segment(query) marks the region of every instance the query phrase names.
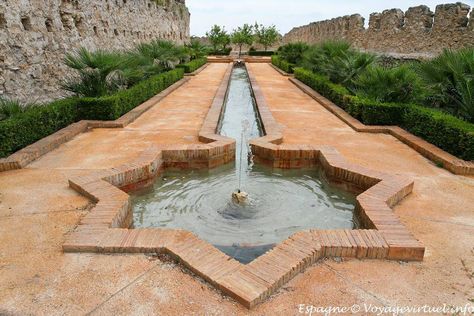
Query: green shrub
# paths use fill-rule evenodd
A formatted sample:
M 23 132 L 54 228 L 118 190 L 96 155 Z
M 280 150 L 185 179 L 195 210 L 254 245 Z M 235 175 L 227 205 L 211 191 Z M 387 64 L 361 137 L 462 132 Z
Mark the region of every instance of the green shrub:
M 474 123 L 474 48 L 470 47 L 456 51 L 452 50 L 446 50 L 440 55 L 433 60 L 424 62 L 419 65 L 419 72 L 429 90 L 429 96 L 426 103 L 428 106 L 439 107 L 455 115 Z
M 302 61 L 304 52 L 310 47 L 306 44 L 301 42 L 296 42 L 298 43 L 291 43 L 281 46 L 278 50 L 278 55 L 284 60 L 291 64 L 300 65 Z
M 404 112 L 402 127 L 414 134 L 458 157 L 467 160 L 474 160 L 474 124 L 469 123 L 435 109 L 431 109 L 420 106 L 413 105 L 406 108 Z
M 353 97 L 349 97 L 346 102 L 346 111 L 354 117 L 368 125 L 400 125 L 403 120 L 403 112 L 407 105 L 399 103 L 387 103 L 376 101 L 369 99 L 355 96 Z
M 114 120 L 118 118 L 162 91 L 174 83 L 183 78 L 184 72 L 184 68 L 179 68 L 174 70 L 154 76 L 137 84 L 129 89 L 120 91 L 114 95 L 98 98 L 83 98 L 79 100 L 78 114 L 80 119 L 99 120 Z
M 356 78 L 354 82 L 354 89 L 357 95 L 380 102 L 390 102 L 411 103 L 423 99 L 424 93 L 420 79 L 416 72 L 407 65 L 403 65 L 395 68 L 386 68 L 378 66 L 370 67 Z
M 56 101 L 46 105 L 33 107 L 23 113 L 11 117 L 0 122 L 0 157 L 5 157 L 15 152 L 20 149 L 25 147 L 75 122 L 77 117 L 77 110 L 78 98 L 70 98 Z
M 228 56 L 232 50 L 232 48 L 228 47 L 229 48 L 215 50 L 211 50 L 209 53 L 209 55 L 220 56 Z
M 31 103 L 23 103 L 18 100 L 4 98 L 0 97 L 0 121 L 3 120 L 7 119 L 13 116 L 23 113 L 27 111 L 31 108 L 37 106 L 37 104 Z
M 276 55 L 274 55 L 270 58 L 272 59 L 272 64 L 279 68 L 287 73 L 293 73 L 295 65 L 290 63 L 285 60 L 283 60 L 280 56 Z
M 203 58 L 195 59 L 187 63 L 178 65 L 177 68 L 183 68 L 185 73 L 191 73 L 195 71 L 207 63 L 207 58 L 205 57 Z
M 249 50 L 248 55 L 251 56 L 271 56 L 275 55 L 275 52 L 273 51 L 263 51 Z
M 302 63 L 303 67 L 317 73 L 327 76 L 332 82 L 342 84 L 347 87 L 351 87 L 354 79 L 376 60 L 375 56 L 371 54 L 361 52 L 351 49 L 350 44 L 344 41 L 328 41 L 317 45 L 313 46 L 304 53 Z
M 299 80 L 318 92 L 322 95 L 343 108 L 347 110 L 346 108 L 348 104 L 350 96 L 350 92 L 346 88 L 341 85 L 335 84 L 331 82 L 328 78 L 322 75 L 316 74 L 308 70 L 301 68 L 296 68 L 294 72 L 295 74 L 295 78 Z
M 351 115 L 367 125 L 398 125 L 446 151 L 460 158 L 467 160 L 474 160 L 474 124 L 471 124 L 439 110 L 431 109 L 416 105 L 403 103 L 384 103 L 356 96 L 352 96 L 346 88 L 341 85 L 332 83 L 328 78 L 322 75 L 312 73 L 311 71 L 301 68 L 295 68 L 295 77 L 344 109 Z

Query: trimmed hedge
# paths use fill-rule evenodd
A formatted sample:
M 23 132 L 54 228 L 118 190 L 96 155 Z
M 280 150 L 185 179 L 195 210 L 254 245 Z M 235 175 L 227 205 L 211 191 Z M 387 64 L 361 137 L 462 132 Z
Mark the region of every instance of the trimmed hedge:
M 281 57 L 277 55 L 274 55 L 270 58 L 272 58 L 272 64 L 284 71 L 288 73 L 293 73 L 296 66 L 296 65 L 289 63 L 281 58 Z
M 173 70 L 154 76 L 137 84 L 129 89 L 120 91 L 114 95 L 97 98 L 83 98 L 79 99 L 78 112 L 78 118 L 88 120 L 113 120 L 117 119 L 134 108 L 167 88 L 184 77 L 184 68 L 178 68 Z
M 467 160 L 474 160 L 474 124 L 469 123 L 441 111 L 411 104 L 385 103 L 375 101 L 351 95 L 349 91 L 343 86 L 333 83 L 326 77 L 301 68 L 295 68 L 295 77 L 333 102 L 338 105 L 351 115 L 367 125 L 398 125 L 418 136 L 452 154 L 460 158 Z
M 412 105 L 405 108 L 402 127 L 414 134 L 439 147 L 456 156 L 465 160 L 474 160 L 474 125 L 438 110 L 415 105 Z
M 75 122 L 77 117 L 77 107 L 79 98 L 69 98 L 56 101 L 44 106 L 40 106 L 32 108 L 25 112 L 11 117 L 0 122 L 0 157 L 6 157 L 15 152 L 65 127 Z
M 120 91 L 112 96 L 97 98 L 70 98 L 56 101 L 43 106 L 34 107 L 23 113 L 18 114 L 0 122 L 0 157 L 6 157 L 19 150 L 75 122 L 83 119 L 98 120 L 112 120 L 116 119 L 157 94 L 184 77 L 184 69 L 180 68 L 154 76 L 137 84 L 129 89 Z
M 213 50 L 209 51 L 208 55 L 221 56 L 228 56 L 232 50 L 232 48 L 231 47 L 227 47 L 229 48 L 218 50 Z
M 251 56 L 271 56 L 275 55 L 275 52 L 273 51 L 263 51 L 249 50 L 248 55 Z
M 195 71 L 207 63 L 207 59 L 208 58 L 205 57 L 201 58 L 195 59 L 187 63 L 178 65 L 177 68 L 183 68 L 185 73 L 191 73 Z

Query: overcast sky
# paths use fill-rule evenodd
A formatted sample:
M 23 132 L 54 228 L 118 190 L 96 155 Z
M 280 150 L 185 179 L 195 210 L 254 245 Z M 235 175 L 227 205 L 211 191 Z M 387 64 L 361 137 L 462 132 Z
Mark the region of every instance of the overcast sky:
M 407 0 L 390 1 L 382 0 L 344 0 L 330 1 L 308 0 L 238 0 L 234 1 L 228 0 L 185 0 L 191 13 L 191 35 L 203 36 L 209 30 L 213 24 L 224 25 L 228 31 L 242 24 L 258 22 L 266 25 L 275 24 L 283 35 L 295 26 L 300 26 L 313 22 L 350 14 L 359 13 L 368 20 L 370 13 L 377 12 L 396 7 L 405 10 L 412 6 L 423 4 L 429 6 L 433 12 L 437 4 L 455 2 L 457 1 Z M 464 0 L 464 3 L 474 6 L 474 0 L 470 1 Z

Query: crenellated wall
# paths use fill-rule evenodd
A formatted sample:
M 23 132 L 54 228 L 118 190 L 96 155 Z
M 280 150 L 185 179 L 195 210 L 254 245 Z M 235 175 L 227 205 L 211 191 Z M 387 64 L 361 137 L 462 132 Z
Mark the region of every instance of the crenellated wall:
M 283 39 L 284 43 L 300 41 L 315 43 L 331 39 L 345 39 L 352 43 L 354 47 L 368 51 L 397 55 L 405 55 L 415 57 L 430 57 L 439 53 L 445 48 L 459 48 L 474 45 L 474 10 L 469 15 L 470 7 L 462 3 L 438 5 L 434 13 L 428 7 L 423 5 L 410 8 L 405 12 L 399 9 L 386 10 L 381 13 L 374 13 L 370 15 L 368 28 L 364 27 L 364 18 L 358 14 L 313 23 L 292 29 Z
M 66 52 L 71 52 L 82 46 L 92 49 L 116 49 L 131 48 L 137 43 L 159 38 L 167 39 L 181 43 L 189 40 L 189 27 L 190 15 L 184 0 L 0 0 L 0 95 L 25 101 L 45 102 L 63 96 L 64 92 L 60 88 L 60 82 L 69 72 L 62 62 Z

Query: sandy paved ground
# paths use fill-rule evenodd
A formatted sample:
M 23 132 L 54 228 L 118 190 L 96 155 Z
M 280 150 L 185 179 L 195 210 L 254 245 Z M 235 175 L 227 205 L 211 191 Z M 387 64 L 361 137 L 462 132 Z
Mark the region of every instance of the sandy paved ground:
M 99 168 L 107 168 L 135 158 L 150 144 L 196 143 L 198 131 L 227 65 L 212 64 L 200 74 L 161 102 L 125 129 L 99 129 L 81 135 L 22 170 L 0 173 L 0 313 L 24 315 L 87 314 L 101 315 L 120 314 L 144 315 L 148 314 L 171 315 L 298 315 L 298 304 L 346 306 L 358 303 L 381 305 L 465 304 L 474 298 L 474 178 L 455 176 L 433 164 L 391 136 L 356 133 L 299 90 L 265 63 L 249 65 L 262 89 L 275 118 L 285 126 L 284 139 L 286 143 L 328 144 L 336 147 L 347 159 L 368 167 L 409 175 L 415 179 L 415 191 L 394 209 L 402 220 L 427 247 L 426 261 L 419 263 L 402 263 L 376 260 L 322 261 L 295 278 L 269 300 L 250 312 L 231 300 L 224 298 L 211 287 L 185 272 L 179 266 L 143 255 L 62 254 L 61 247 L 64 236 L 90 208 L 90 202 L 67 187 L 67 177 Z

